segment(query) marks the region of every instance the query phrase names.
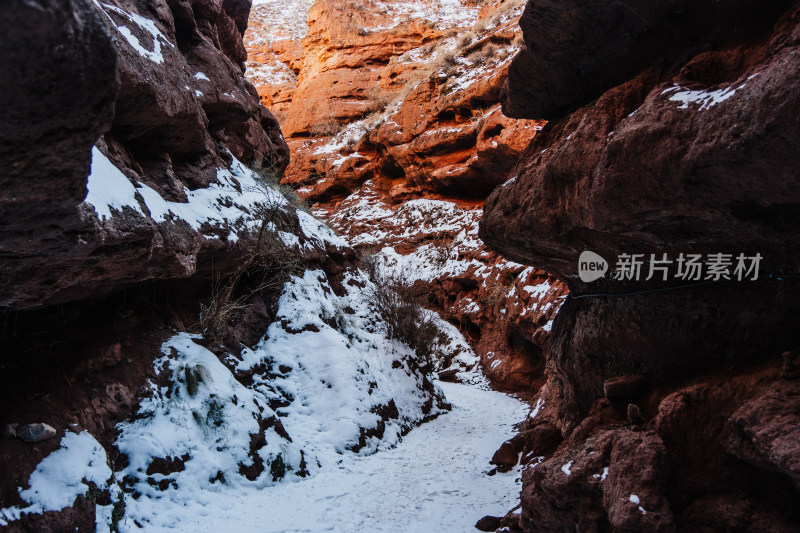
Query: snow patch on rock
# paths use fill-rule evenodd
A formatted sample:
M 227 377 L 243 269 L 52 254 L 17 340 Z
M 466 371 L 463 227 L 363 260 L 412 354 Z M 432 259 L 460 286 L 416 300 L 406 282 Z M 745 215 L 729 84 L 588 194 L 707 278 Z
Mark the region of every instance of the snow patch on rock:
M 72 505 L 78 496 L 86 496 L 91 484 L 95 488 L 106 488 L 112 474 L 107 462 L 106 452 L 93 436 L 86 431 L 79 433 L 67 431 L 60 443 L 60 448 L 50 454 L 42 460 L 28 479 L 29 488 L 19 491 L 19 495 L 29 506 L 0 509 L 0 525 L 5 526 L 8 522 L 20 519 L 22 515 L 33 513 L 38 514 L 47 511 L 57 511 Z

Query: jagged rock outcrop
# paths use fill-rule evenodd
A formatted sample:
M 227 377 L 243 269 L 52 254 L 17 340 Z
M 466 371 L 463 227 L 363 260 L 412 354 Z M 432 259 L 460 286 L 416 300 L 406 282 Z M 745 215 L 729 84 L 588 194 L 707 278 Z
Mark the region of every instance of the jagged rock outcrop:
M 202 229 L 158 218 L 154 202 L 190 203 L 188 197 L 224 184 L 220 171 L 231 165 L 231 155 L 247 164 L 282 170 L 288 162 L 288 152 L 274 117 L 259 105 L 256 91 L 242 76 L 243 49 L 241 41 L 249 10 L 249 2 L 152 3 L 75 1 L 57 7 L 47 2 L 5 5 L 3 71 L 3 140 L 2 213 L 3 281 L 0 285 L 0 307 L 21 309 L 80 299 L 148 279 L 187 277 L 196 271 L 197 256 L 226 248 L 221 239 L 207 239 L 205 235 L 231 231 L 212 227 Z M 132 198 L 128 205 L 95 205 L 130 180 Z M 124 174 L 117 183 L 108 182 L 106 160 L 112 161 Z M 155 193 L 146 214 L 140 206 L 149 192 Z M 105 217 L 111 206 L 123 216 Z M 31 60 L 31 50 L 40 50 L 41 60 Z M 98 182 L 87 181 L 91 167 Z
M 559 426 L 567 441 L 524 475 L 522 525 L 525 532 L 572 528 L 576 522 L 602 530 L 796 530 L 798 495 L 793 467 L 800 450 L 789 444 L 793 430 L 778 420 L 795 418 L 794 381 L 782 381 L 780 354 L 800 344 L 794 325 L 799 317 L 791 302 L 798 298 L 798 223 L 800 206 L 796 145 L 800 91 L 797 83 L 800 12 L 796 3 L 778 2 L 765 9 L 755 3 L 587 2 L 554 3 L 530 1 L 521 21 L 527 46 L 510 67 L 503 109 L 513 116 L 552 120 L 527 148 L 514 172 L 517 177 L 496 190 L 487 200 L 479 234 L 491 248 L 513 260 L 538 266 L 567 283 L 571 292 L 554 323 L 547 358 L 548 382 L 540 393 L 544 408 L 531 427 L 543 422 Z M 632 402 L 641 410 L 643 444 L 632 460 L 613 453 L 596 465 L 630 483 L 658 479 L 658 486 L 630 489 L 640 503 L 620 493 L 610 497 L 604 485 L 587 492 L 583 477 L 559 470 L 570 460 L 580 465 L 595 443 L 605 435 L 613 441 L 629 438 L 627 405 Z M 606 278 L 584 283 L 578 276 L 578 258 L 586 249 L 601 255 L 614 272 L 619 254 L 642 254 L 645 262 L 640 280 Z M 676 278 L 679 254 L 730 254 L 728 278 L 716 283 L 705 269 L 698 281 Z M 648 384 L 636 398 L 602 398 L 605 379 L 644 373 Z M 736 280 L 737 255 L 761 256 L 759 280 Z M 650 255 L 672 260 L 666 281 L 659 272 L 647 281 Z M 542 502 L 557 501 L 574 503 L 567 514 L 549 513 Z M 582 20 L 587 31 L 572 30 Z
M 396 278 L 412 284 L 426 299 L 427 304 L 446 317 L 463 331 L 480 357 L 484 371 L 499 388 L 518 391 L 530 391 L 533 385 L 543 383 L 544 357 L 553 320 L 563 302 L 566 286 L 544 272 L 508 261 L 487 250 L 477 237 L 480 206 L 440 200 L 416 199 L 394 206 L 384 202 L 371 181 L 337 205 L 327 219 L 362 252 L 362 261 L 373 264 L 380 275 Z
M 493 187 L 505 180 L 515 158 L 541 126 L 541 122 L 508 120 L 499 111 L 499 94 L 510 60 L 518 47 L 516 19 L 519 15 L 520 2 L 493 3 L 483 9 L 454 0 L 436 9 L 424 3 L 368 5 L 354 11 L 346 3 L 317 1 L 309 14 L 309 34 L 303 39 L 304 54 L 295 97 L 298 105 L 290 106 L 284 125 L 294 158 L 287 171 L 286 182 L 297 184 L 311 201 L 338 200 L 353 192 L 368 179 L 374 179 L 379 188 L 395 200 L 434 195 L 482 200 Z

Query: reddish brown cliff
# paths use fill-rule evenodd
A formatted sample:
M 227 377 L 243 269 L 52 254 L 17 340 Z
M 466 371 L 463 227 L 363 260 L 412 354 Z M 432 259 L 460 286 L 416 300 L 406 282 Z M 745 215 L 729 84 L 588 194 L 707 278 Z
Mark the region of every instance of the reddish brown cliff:
M 797 6 L 784 1 L 765 8 L 756 2 L 677 3 L 529 2 L 521 22 L 527 46 L 511 66 L 503 107 L 510 115 L 552 120 L 524 152 L 515 171 L 517 179 L 497 189 L 487 201 L 480 234 L 491 248 L 516 261 L 537 265 L 565 281 L 572 291 L 554 323 L 547 360 L 548 382 L 541 393 L 542 412 L 527 425 L 529 431 L 556 426 L 567 440 L 555 450 L 529 438 L 526 452 L 539 457 L 524 473 L 521 527 L 526 531 L 580 530 L 796 530 L 799 495 L 794 465 L 800 452 L 792 443 L 794 430 L 781 421 L 796 419 L 794 351 L 798 346 L 796 306 L 800 207 L 796 144 L 800 103 Z M 730 279 L 714 282 L 704 273 L 699 285 L 675 278 L 677 265 L 672 263 L 670 280 L 630 281 L 599 280 L 588 284 L 578 280 L 578 258 L 584 250 L 594 251 L 614 266 L 621 253 L 677 259 L 680 254 L 731 254 Z M 737 281 L 733 272 L 738 254 L 763 256 L 758 281 Z M 607 379 L 641 374 L 646 384 L 624 391 Z
M 4 40 L 5 54 L 3 133 L 2 232 L 4 277 L 0 287 L 0 307 L 25 308 L 78 299 L 142 280 L 192 276 L 198 255 L 226 247 L 221 239 L 207 239 L 203 234 L 229 230 L 193 227 L 155 215 L 154 202 L 186 203 L 197 191 L 224 186 L 221 170 L 231 166 L 231 155 L 246 163 L 283 169 L 288 162 L 288 151 L 273 116 L 259 105 L 255 89 L 242 78 L 241 34 L 246 26 L 249 3 L 204 4 L 160 3 L 151 5 L 76 2 L 62 8 L 81 15 L 76 30 L 67 25 L 61 33 L 48 34 L 51 22 L 59 18 L 57 7 L 26 8 L 18 14 L 10 5 L 6 24 L 12 33 Z M 118 185 L 111 186 L 103 170 L 129 181 L 132 196 L 155 193 L 148 217 L 135 199 L 126 207 L 105 193 L 125 195 Z M 42 49 L 43 61 L 29 64 L 30 50 Z M 90 165 L 95 172 L 97 197 L 91 192 Z M 49 88 L 62 86 L 56 97 Z M 140 194 L 133 188 L 147 186 Z M 51 47 L 61 51 L 50 55 Z
M 508 119 L 500 111 L 499 94 L 512 58 L 521 45 L 517 24 L 523 4 L 514 0 L 479 2 L 451 0 L 433 5 L 426 2 L 385 2 L 347 3 L 319 0 L 307 13 L 308 27 L 302 10 L 280 14 L 284 19 L 291 16 L 306 34 L 300 41 L 298 30 L 290 46 L 282 30 L 272 29 L 278 15 L 270 6 L 256 6 L 246 43 L 254 58 L 249 76 L 265 101 L 287 102 L 282 122 L 293 158 L 282 181 L 291 185 L 356 246 L 427 293 L 429 304 L 467 333 L 483 362 L 487 374 L 501 387 L 529 391 L 532 383 L 541 383 L 549 325 L 566 293 L 565 285 L 545 274 L 505 260 L 487 250 L 476 236 L 482 201 L 495 186 L 505 181 L 518 156 L 545 122 Z M 279 69 L 295 73 L 291 85 L 281 76 L 266 77 L 260 73 Z M 302 44 L 302 59 L 298 61 L 293 51 Z
M 242 163 L 281 171 L 288 164 L 288 151 L 274 117 L 258 103 L 257 91 L 244 79 L 242 35 L 248 22 L 249 2 L 42 1 L 4 2 L 0 8 L 3 38 L 0 42 L 0 240 L 0 342 L 2 349 L 0 388 L 1 523 L 9 531 L 95 530 L 95 506 L 111 505 L 106 489 L 80 496 L 62 512 L 14 514 L 32 471 L 71 432 L 86 431 L 111 452 L 119 423 L 135 412 L 151 381 L 158 382 L 153 364 L 164 340 L 178 330 L 211 331 L 197 321 L 219 293 L 219 285 L 242 266 L 260 240 L 266 210 L 287 203 L 261 183 Z M 207 337 L 215 351 L 257 342 L 274 316 L 275 286 L 254 291 L 249 271 L 229 296 L 235 301 L 245 296 L 235 327 L 223 320 L 218 338 Z M 334 277 L 355 258 L 353 252 L 312 238 L 292 209 L 278 210 L 283 228 L 298 247 L 296 260 L 324 268 Z M 41 442 L 21 441 L 26 424 L 52 425 Z M 109 467 L 119 469 L 123 461 L 114 453 Z M 274 417 L 266 416 L 259 423 L 275 424 Z

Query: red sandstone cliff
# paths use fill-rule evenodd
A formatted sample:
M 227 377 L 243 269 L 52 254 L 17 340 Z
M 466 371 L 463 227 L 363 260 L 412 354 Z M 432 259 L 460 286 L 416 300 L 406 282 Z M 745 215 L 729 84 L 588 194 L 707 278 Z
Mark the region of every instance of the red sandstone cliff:
M 279 14 L 271 5 L 256 6 L 245 41 L 253 59 L 247 72 L 265 102 L 280 102 L 282 125 L 293 157 L 283 181 L 294 186 L 334 227 L 347 236 L 356 247 L 384 262 L 389 273 L 399 273 L 428 295 L 428 304 L 464 330 L 481 356 L 485 370 L 499 387 L 529 391 L 532 383 L 541 381 L 549 327 L 566 293 L 565 285 L 542 272 L 506 261 L 486 249 L 476 235 L 483 200 L 492 188 L 506 180 L 518 156 L 545 122 L 504 118 L 499 105 L 500 90 L 512 58 L 521 47 L 518 21 L 523 4 L 513 0 L 478 2 L 451 0 L 433 6 L 426 2 L 379 2 L 347 3 L 319 0 L 306 13 L 300 5 L 295 12 Z M 289 17 L 294 21 L 292 39 L 274 24 Z

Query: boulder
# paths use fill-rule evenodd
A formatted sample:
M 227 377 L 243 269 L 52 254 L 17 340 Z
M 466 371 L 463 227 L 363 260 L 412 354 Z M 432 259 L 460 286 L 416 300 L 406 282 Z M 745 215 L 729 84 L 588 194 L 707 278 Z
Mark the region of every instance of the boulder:
M 501 517 L 487 515 L 483 517 L 475 524 L 475 528 L 481 531 L 488 532 L 492 532 L 498 529 L 502 526 Z
M 25 442 L 30 443 L 38 443 L 55 437 L 57 433 L 56 429 L 44 423 L 36 423 L 20 426 L 16 431 L 16 436 Z

